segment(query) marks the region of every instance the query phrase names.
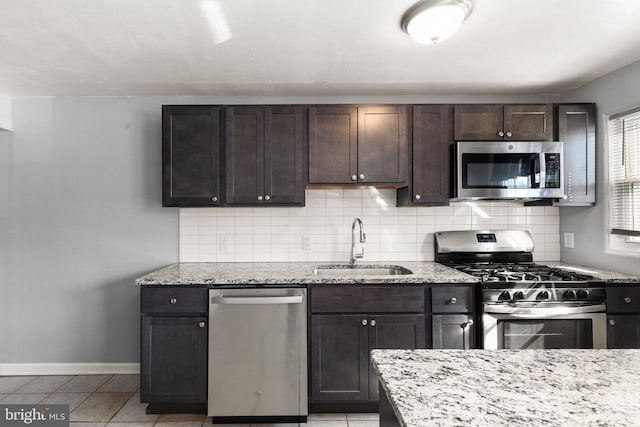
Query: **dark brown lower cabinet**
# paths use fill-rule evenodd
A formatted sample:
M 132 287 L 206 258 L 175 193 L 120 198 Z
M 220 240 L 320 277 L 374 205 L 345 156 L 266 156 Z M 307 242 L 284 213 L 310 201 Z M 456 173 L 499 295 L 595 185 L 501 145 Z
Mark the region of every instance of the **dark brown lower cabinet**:
M 416 349 L 425 347 L 425 316 L 418 314 L 319 314 L 311 316 L 311 378 L 310 401 L 378 401 L 378 381 L 374 370 L 369 361 L 369 354 L 371 350 L 378 348 Z
M 468 314 L 440 314 L 432 316 L 432 335 L 433 349 L 467 349 L 474 348 L 475 338 L 475 330 L 473 322 L 473 316 Z
M 607 315 L 607 347 L 611 349 L 640 349 L 640 314 L 631 315 L 627 314 L 623 315 Z
M 207 403 L 207 318 L 203 316 L 143 316 L 141 322 L 141 401 L 152 404 L 163 403 Z

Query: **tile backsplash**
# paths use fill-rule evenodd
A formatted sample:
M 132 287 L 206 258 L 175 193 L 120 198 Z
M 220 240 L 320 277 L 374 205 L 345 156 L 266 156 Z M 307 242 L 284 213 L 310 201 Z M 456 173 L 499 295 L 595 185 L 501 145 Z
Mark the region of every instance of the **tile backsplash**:
M 396 191 L 368 187 L 354 189 L 306 190 L 306 207 L 234 208 L 181 208 L 179 218 L 179 254 L 181 262 L 316 262 L 327 261 L 348 262 L 351 243 L 351 225 L 355 217 L 362 218 L 366 238 L 363 261 L 434 261 L 434 232 L 448 230 L 487 229 L 526 229 L 531 232 L 535 243 L 534 261 L 560 261 L 559 212 L 558 207 L 525 207 L 520 201 L 497 201 L 455 202 L 446 207 L 396 207 Z

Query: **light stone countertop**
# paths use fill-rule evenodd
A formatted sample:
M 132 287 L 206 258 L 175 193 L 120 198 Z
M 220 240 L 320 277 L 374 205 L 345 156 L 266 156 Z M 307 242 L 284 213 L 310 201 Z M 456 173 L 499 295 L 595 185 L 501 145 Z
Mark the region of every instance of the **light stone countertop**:
M 478 279 L 474 277 L 434 262 L 357 263 L 357 265 L 399 265 L 411 270 L 414 274 L 383 276 L 346 276 L 341 277 L 319 276 L 313 274 L 313 269 L 319 265 L 332 265 L 337 263 L 282 263 L 274 262 L 272 263 L 183 263 L 173 264 L 144 276 L 136 280 L 136 285 L 227 285 L 248 284 L 252 285 L 293 284 L 303 285 L 316 284 L 422 284 L 426 283 L 457 284 L 471 284 L 478 283 Z
M 616 272 L 589 267 L 586 266 L 574 265 L 562 262 L 541 262 L 538 264 L 543 264 L 581 273 L 591 275 L 597 278 L 605 281 L 609 284 L 618 284 L 623 285 L 626 283 L 635 283 L 640 284 L 640 276 Z
M 640 426 L 640 350 L 374 350 L 370 356 L 382 385 L 381 393 L 386 393 L 401 427 L 461 426 L 617 426 Z

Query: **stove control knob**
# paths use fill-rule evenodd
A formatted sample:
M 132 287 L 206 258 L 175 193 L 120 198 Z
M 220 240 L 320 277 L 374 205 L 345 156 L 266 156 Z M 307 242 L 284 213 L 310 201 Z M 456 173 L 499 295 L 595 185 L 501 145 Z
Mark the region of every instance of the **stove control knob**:
M 513 296 L 514 300 L 523 300 L 524 298 L 524 293 L 521 291 L 516 291 Z
M 503 291 L 499 294 L 498 299 L 498 301 L 502 301 L 511 300 L 511 295 L 509 291 Z
M 577 298 L 580 299 L 585 299 L 589 298 L 590 294 L 590 293 L 588 290 L 582 289 L 577 292 Z
M 570 289 L 570 290 L 565 291 L 563 294 L 564 298 L 569 300 L 573 300 L 577 299 L 577 294 L 575 290 Z
M 536 300 L 546 300 L 550 298 L 549 292 L 545 290 L 541 290 L 536 296 Z

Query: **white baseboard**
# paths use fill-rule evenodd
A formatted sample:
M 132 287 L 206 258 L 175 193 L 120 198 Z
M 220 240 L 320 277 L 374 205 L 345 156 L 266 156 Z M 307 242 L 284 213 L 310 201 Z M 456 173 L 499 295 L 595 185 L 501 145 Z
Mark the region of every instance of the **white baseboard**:
M 140 363 L 0 363 L 0 375 L 6 376 L 11 375 L 82 375 L 105 374 L 140 374 Z

